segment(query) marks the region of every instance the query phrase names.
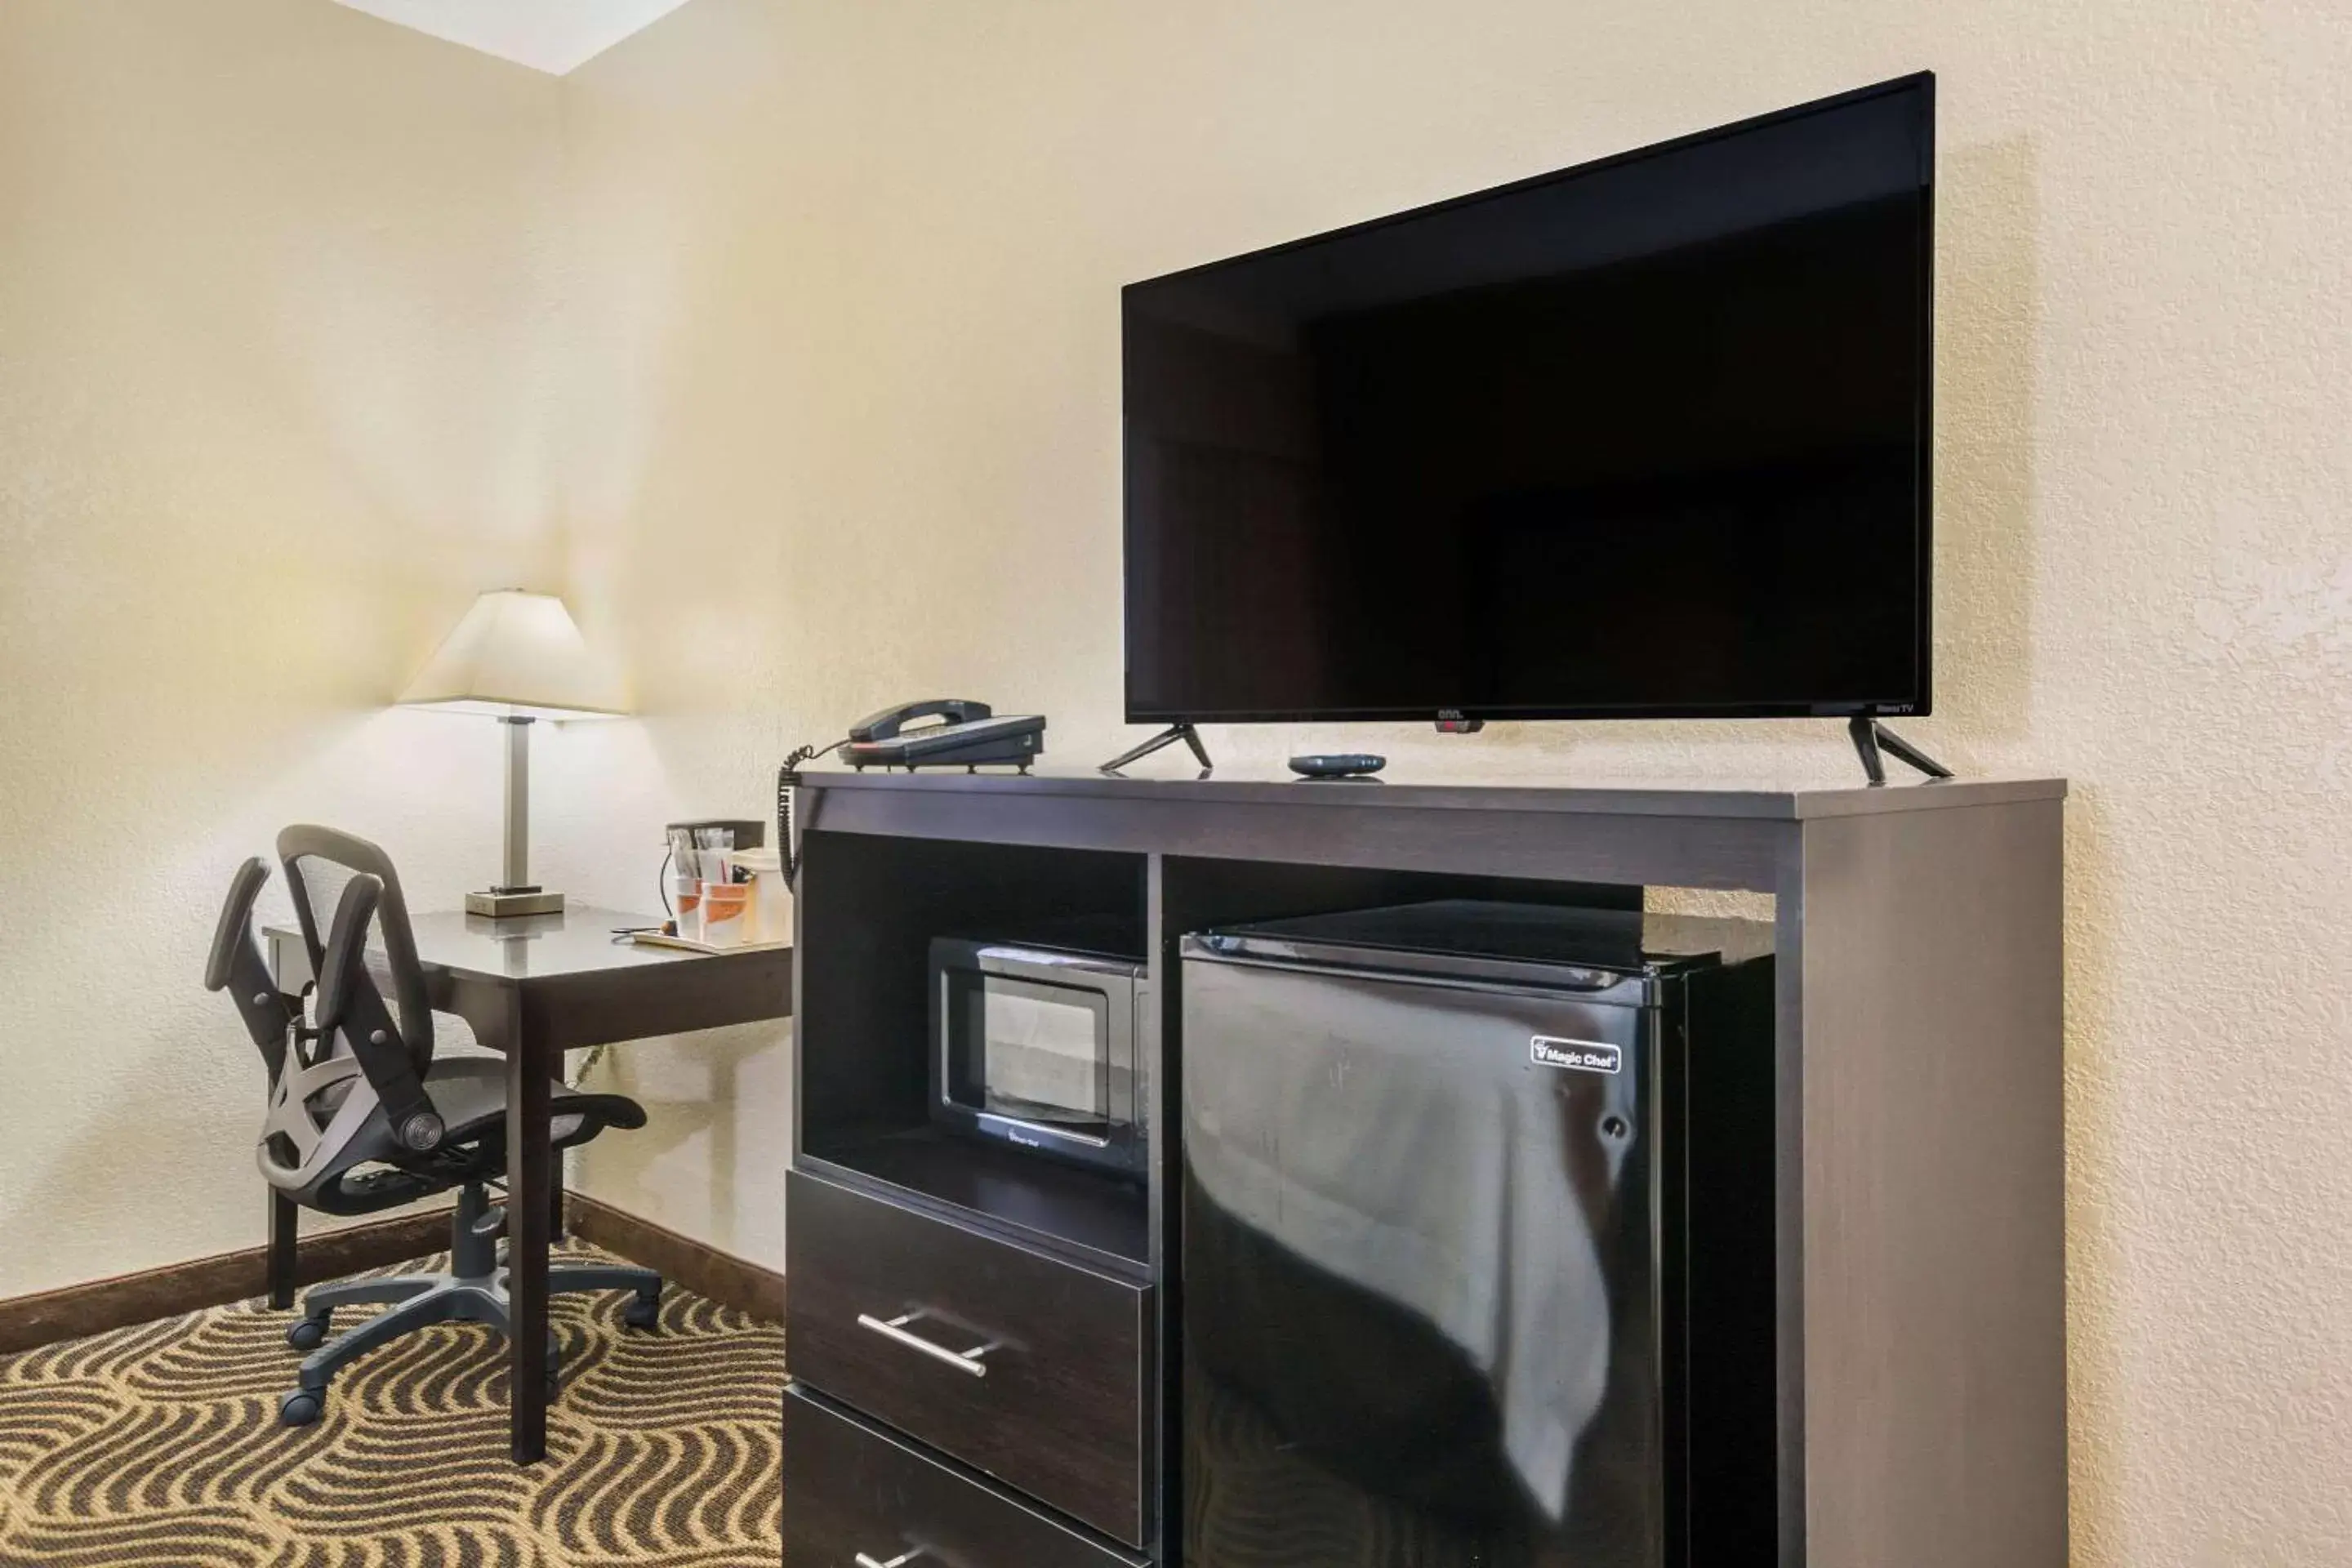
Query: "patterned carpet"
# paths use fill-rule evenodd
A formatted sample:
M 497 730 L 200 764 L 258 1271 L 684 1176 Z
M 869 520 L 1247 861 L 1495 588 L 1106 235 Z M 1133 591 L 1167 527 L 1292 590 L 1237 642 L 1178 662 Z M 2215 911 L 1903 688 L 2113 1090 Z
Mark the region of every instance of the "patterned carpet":
M 372 1352 L 337 1377 L 322 1420 L 307 1429 L 281 1428 L 276 1412 L 300 1360 L 283 1337 L 294 1316 L 248 1302 L 0 1358 L 0 1568 L 773 1568 L 778 1553 L 782 1330 L 672 1288 L 665 1292 L 659 1331 L 640 1335 L 620 1326 L 621 1296 L 555 1299 L 565 1377 L 551 1415 L 548 1460 L 523 1469 L 507 1461 L 504 1340 L 478 1325 L 438 1325 Z M 362 1321 L 364 1308 L 337 1313 L 339 1328 Z

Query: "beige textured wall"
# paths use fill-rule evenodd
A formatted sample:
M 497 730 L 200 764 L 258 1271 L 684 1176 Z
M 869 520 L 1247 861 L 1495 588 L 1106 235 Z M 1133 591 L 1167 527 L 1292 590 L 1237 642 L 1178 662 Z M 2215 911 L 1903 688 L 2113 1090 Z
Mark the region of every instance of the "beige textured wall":
M 7 0 L 0 5 L 0 1297 L 259 1243 L 265 1209 L 251 1160 L 263 1073 L 226 1001 L 199 987 L 204 952 L 230 869 L 289 820 L 324 818 L 379 838 L 394 851 L 418 905 L 446 907 L 496 868 L 498 740 L 491 725 L 383 708 L 479 587 L 543 579 L 554 567 L 562 163 L 558 82 L 312 0 Z
M 1396 0 L 937 5 L 908 0 L 699 0 L 568 79 L 583 344 L 572 569 L 625 634 L 660 717 L 642 726 L 663 770 L 729 800 L 754 795 L 778 750 L 888 700 L 949 689 L 1052 713 L 1057 759 L 1105 755 L 1118 730 L 1117 285 L 1127 280 L 1928 65 L 1942 72 L 1938 523 L 1940 710 L 1918 738 L 1968 771 L 2044 769 L 2072 775 L 2070 1099 L 2076 1560 L 2103 1568 L 2316 1567 L 2352 1561 L 2352 536 L 2345 253 L 2352 247 L 2352 32 L 2331 5 L 1794 0 L 1782 5 Z M 1221 755 L 1276 756 L 1296 740 L 1370 743 L 1414 766 L 1502 765 L 1569 780 L 1623 770 L 1851 772 L 1834 726 L 1713 724 L 1505 731 L 1456 745 L 1377 727 L 1215 736 Z M 692 1212 L 721 1191 L 704 1170 L 590 1163 L 590 1183 L 682 1223 L 772 1230 L 782 1100 L 738 1109 L 733 1220 Z

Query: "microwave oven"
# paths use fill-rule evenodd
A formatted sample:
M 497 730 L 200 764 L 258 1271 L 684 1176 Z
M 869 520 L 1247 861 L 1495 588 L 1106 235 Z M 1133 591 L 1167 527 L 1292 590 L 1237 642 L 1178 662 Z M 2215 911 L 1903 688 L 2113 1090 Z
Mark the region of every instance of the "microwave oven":
M 1145 1175 L 1147 1119 L 1138 1059 L 1143 965 L 1136 961 L 1096 952 L 1018 943 L 937 937 L 929 949 L 930 1111 L 940 1124 L 1007 1145 L 1139 1180 Z

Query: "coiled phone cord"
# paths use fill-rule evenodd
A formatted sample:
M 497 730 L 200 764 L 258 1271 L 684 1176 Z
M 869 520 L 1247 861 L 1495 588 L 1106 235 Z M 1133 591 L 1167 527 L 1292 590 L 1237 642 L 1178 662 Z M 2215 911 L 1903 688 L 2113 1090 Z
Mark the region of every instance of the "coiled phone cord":
M 824 746 L 802 746 L 790 752 L 780 768 L 777 787 L 778 852 L 786 889 L 796 893 L 801 858 L 800 847 L 793 831 L 793 793 L 801 781 L 798 770 L 801 764 L 835 752 L 849 743 L 847 738 Z

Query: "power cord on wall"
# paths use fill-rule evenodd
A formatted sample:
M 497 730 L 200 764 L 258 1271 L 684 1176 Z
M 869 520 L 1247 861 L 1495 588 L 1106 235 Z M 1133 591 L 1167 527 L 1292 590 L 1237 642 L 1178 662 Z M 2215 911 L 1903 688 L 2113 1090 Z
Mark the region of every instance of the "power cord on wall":
M 666 847 L 664 858 L 656 876 L 657 892 L 663 906 L 667 921 L 674 922 L 676 914 L 669 892 L 670 879 L 669 872 L 674 858 L 674 850 Z M 590 1048 L 577 1069 L 566 1082 L 568 1088 L 578 1091 L 605 1055 L 608 1047 L 603 1044 Z M 625 936 L 616 935 L 615 941 L 625 940 Z M 674 931 L 676 925 L 670 924 L 667 929 Z
M 796 891 L 801 856 L 793 829 L 793 793 L 800 782 L 800 765 L 836 752 L 848 743 L 847 738 L 824 746 L 802 746 L 790 752 L 779 771 L 777 789 L 778 849 L 786 889 Z M 577 1090 L 605 1055 L 606 1046 L 593 1047 L 568 1084 Z M 657 880 L 666 913 L 675 917 L 668 895 L 669 856 L 667 852 Z
M 838 751 L 849 742 L 846 738 L 824 746 L 801 746 L 789 753 L 778 773 L 777 807 L 779 857 L 786 889 L 796 891 L 800 860 L 799 846 L 793 832 L 793 792 L 800 783 L 800 765 Z M 567 1085 L 575 1090 L 581 1088 L 605 1055 L 607 1047 L 601 1045 L 592 1047 Z M 667 851 L 656 880 L 666 914 L 674 919 L 676 911 L 670 901 L 668 889 L 671 855 Z
M 847 738 L 822 746 L 802 746 L 790 752 L 779 771 L 777 788 L 778 855 L 786 888 L 796 892 L 801 856 L 793 829 L 793 793 L 800 782 L 800 765 L 836 752 L 848 743 Z M 568 1085 L 577 1090 L 603 1058 L 607 1047 L 601 1046 L 592 1047 Z M 669 856 L 667 852 L 657 880 L 666 913 L 674 918 L 675 912 L 668 897 Z

